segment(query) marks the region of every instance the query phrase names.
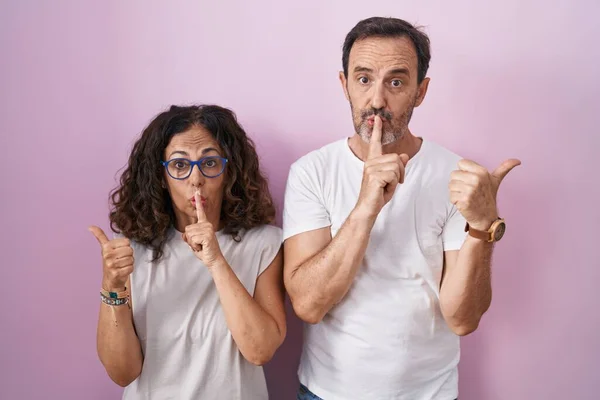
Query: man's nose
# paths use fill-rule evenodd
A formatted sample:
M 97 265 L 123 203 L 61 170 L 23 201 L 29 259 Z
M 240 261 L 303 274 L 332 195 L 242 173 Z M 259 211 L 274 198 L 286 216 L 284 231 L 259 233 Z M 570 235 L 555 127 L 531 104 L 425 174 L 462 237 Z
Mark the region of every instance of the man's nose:
M 371 105 L 372 108 L 377 110 L 384 109 L 386 105 L 386 101 L 384 87 L 383 83 L 379 82 L 374 84 L 372 88 L 372 92 Z

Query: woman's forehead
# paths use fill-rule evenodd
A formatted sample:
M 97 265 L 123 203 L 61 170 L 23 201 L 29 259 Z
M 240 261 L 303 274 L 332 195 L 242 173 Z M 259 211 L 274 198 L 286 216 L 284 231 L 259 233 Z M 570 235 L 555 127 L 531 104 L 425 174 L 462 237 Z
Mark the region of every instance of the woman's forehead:
M 202 127 L 193 127 L 183 132 L 175 135 L 171 139 L 165 150 L 166 154 L 175 151 L 182 151 L 190 154 L 197 153 L 201 153 L 207 149 L 211 148 L 216 150 L 217 152 L 221 152 L 221 148 L 218 143 L 206 129 Z

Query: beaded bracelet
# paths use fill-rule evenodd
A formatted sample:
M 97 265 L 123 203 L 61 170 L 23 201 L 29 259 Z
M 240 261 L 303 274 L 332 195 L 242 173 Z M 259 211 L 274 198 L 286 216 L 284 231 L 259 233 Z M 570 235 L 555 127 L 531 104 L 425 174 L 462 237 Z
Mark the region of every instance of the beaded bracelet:
M 112 306 L 118 306 L 122 305 L 127 304 L 129 303 L 129 299 L 128 297 L 120 298 L 110 298 L 105 296 L 101 294 L 101 301 L 105 304 Z
M 118 324 L 114 307 L 123 305 L 127 304 L 130 308 L 129 301 L 129 293 L 125 287 L 125 291 L 119 292 L 112 292 L 101 289 L 100 293 L 101 301 L 106 305 L 110 306 L 113 317 L 114 322 L 116 327 L 118 327 Z
M 119 299 L 129 297 L 129 292 L 127 291 L 127 287 L 125 287 L 125 290 L 120 292 L 113 292 L 102 289 L 100 293 L 104 296 L 110 298 L 115 299 Z

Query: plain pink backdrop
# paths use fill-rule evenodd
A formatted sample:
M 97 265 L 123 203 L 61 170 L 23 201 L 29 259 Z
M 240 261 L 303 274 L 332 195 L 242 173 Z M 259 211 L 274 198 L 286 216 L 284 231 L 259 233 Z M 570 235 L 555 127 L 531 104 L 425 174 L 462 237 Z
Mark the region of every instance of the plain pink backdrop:
M 369 1 L 139 1 L 15 1 L 0 4 L 0 127 L 2 200 L 1 217 L 2 285 L 0 307 L 0 399 L 115 399 L 122 391 L 108 379 L 96 356 L 95 337 L 101 271 L 98 245 L 86 228 L 91 223 L 107 228 L 107 197 L 137 135 L 153 115 L 172 103 L 212 102 L 231 107 L 257 143 L 279 207 L 289 165 L 302 154 L 353 132 L 349 110 L 337 79 L 344 35 L 358 20 L 372 15 L 399 16 L 425 26 L 432 39 L 431 83 L 425 103 L 413 114 L 412 130 L 492 169 L 509 156 L 524 162 L 507 177 L 499 193 L 500 212 L 508 221 L 507 237 L 497 246 L 493 273 L 494 301 L 477 332 L 463 340 L 460 397 L 465 400 L 591 400 L 599 398 L 600 317 L 597 290 L 600 274 L 597 243 L 599 196 L 597 172 L 600 116 L 599 64 L 600 8 L 598 1 Z M 299 321 L 290 314 L 288 339 L 266 370 L 272 399 L 293 399 L 297 383 L 295 376 L 302 336 Z

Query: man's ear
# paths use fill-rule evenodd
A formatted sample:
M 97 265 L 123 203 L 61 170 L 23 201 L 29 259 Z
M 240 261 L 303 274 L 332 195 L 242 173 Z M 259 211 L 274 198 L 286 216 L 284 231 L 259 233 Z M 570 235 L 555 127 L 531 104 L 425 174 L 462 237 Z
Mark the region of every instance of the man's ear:
M 345 76 L 343 71 L 340 71 L 339 74 L 339 79 L 341 83 L 344 93 L 345 96 L 348 101 L 350 101 L 348 92 L 347 87 L 347 80 Z
M 415 103 L 415 107 L 418 107 L 423 101 L 427 92 L 429 83 L 430 82 L 430 78 L 426 77 L 421 83 L 419 86 L 418 91 L 417 98 Z

